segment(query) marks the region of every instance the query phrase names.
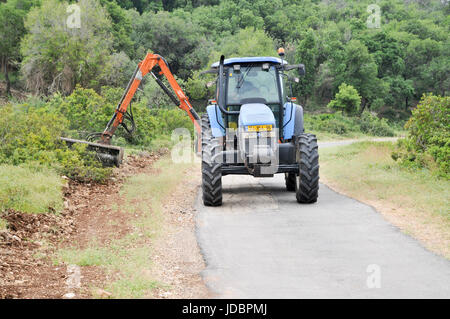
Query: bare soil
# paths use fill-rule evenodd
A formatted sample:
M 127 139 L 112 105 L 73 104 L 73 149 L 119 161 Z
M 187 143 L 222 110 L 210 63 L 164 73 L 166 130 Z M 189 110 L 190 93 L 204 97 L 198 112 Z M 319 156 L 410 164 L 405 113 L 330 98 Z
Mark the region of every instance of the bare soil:
M 139 173 L 159 174 L 151 165 L 168 151 L 128 156 L 125 162 L 120 169 L 115 169 L 113 178 L 105 184 L 81 183 L 69 180 L 64 188 L 64 210 L 60 215 L 51 211 L 40 214 L 30 214 L 9 210 L 0 213 L 0 217 L 8 222 L 7 230 L 0 231 L 0 299 L 9 298 L 63 298 L 67 292 L 67 282 L 69 274 L 66 264 L 55 266 L 53 259 L 56 249 L 75 246 L 83 249 L 92 239 L 105 244 L 116 238 L 120 238 L 130 232 L 129 225 L 130 214 L 121 206 L 119 191 L 124 180 L 128 177 Z M 197 190 L 198 182 L 194 177 L 190 185 L 183 185 L 167 204 L 167 213 L 164 218 L 164 227 L 163 236 L 155 245 L 155 254 L 154 258 L 156 266 L 152 274 L 170 286 L 167 290 L 157 290 L 149 298 L 166 298 L 189 297 L 198 298 L 209 297 L 199 273 L 204 267 L 203 260 L 198 249 L 195 237 L 195 233 L 193 200 Z M 76 291 L 76 298 L 93 298 L 91 287 L 102 287 L 113 278 L 99 267 L 91 266 L 82 266 L 82 288 Z
M 164 283 L 170 286 L 166 289 L 159 288 L 154 290 L 150 298 L 181 298 L 185 299 L 200 298 L 210 298 L 215 297 L 206 287 L 200 273 L 205 267 L 204 260 L 200 252 L 195 234 L 195 220 L 196 210 L 194 206 L 194 199 L 196 198 L 201 179 L 200 169 L 196 167 L 187 169 L 182 173 L 185 181 L 179 185 L 172 195 L 170 200 L 166 202 L 163 208 L 165 213 L 164 216 L 162 235 L 154 244 L 152 248 L 154 253 L 153 258 L 153 264 L 151 276 Z

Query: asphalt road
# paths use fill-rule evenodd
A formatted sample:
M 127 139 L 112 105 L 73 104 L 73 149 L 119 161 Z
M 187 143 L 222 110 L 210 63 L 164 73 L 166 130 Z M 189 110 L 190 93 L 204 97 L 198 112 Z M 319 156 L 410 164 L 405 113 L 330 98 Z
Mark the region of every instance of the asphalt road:
M 206 268 L 202 274 L 207 285 L 218 298 L 450 298 L 450 262 L 425 249 L 414 239 L 402 233 L 371 207 L 335 192 L 321 183 L 318 203 L 310 205 L 301 205 L 296 202 L 295 193 L 285 191 L 284 176 L 280 174 L 273 178 L 255 178 L 248 176 L 223 176 L 223 207 L 204 207 L 199 193 L 197 201 L 197 239 L 206 263 Z M 347 143 L 323 143 L 321 147 Z

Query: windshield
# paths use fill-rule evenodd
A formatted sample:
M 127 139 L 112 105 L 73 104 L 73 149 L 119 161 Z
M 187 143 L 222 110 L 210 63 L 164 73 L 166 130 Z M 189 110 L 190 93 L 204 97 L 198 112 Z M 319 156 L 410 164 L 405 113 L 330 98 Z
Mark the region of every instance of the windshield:
M 271 66 L 267 71 L 262 70 L 261 64 L 256 66 L 247 66 L 241 67 L 241 70 L 236 72 L 233 68 L 230 68 L 228 72 L 228 76 L 227 105 L 240 105 L 244 103 L 246 99 L 259 98 L 263 98 L 266 104 L 273 103 L 279 103 L 279 99 L 277 87 L 276 73 L 275 66 Z

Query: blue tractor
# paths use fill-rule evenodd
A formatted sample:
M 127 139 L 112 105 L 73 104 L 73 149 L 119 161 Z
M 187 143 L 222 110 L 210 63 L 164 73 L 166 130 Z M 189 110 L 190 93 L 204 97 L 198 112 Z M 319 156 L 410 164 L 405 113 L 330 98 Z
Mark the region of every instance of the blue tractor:
M 244 174 L 256 177 L 272 177 L 278 173 L 285 173 L 286 190 L 295 192 L 298 203 L 313 203 L 317 201 L 319 184 L 319 172 L 317 139 L 315 135 L 304 132 L 303 113 L 302 106 L 295 104 L 296 99 L 292 95 L 290 81 L 298 81 L 298 78 L 287 75 L 286 71 L 297 70 L 300 76 L 305 74 L 304 64 L 290 65 L 283 59 L 285 50 L 279 49 L 279 57 L 247 57 L 226 59 L 222 56 L 219 62 L 214 63 L 207 72 L 217 74 L 216 87 L 216 99 L 211 100 L 201 120 L 201 132 L 202 180 L 203 202 L 205 206 L 220 206 L 222 202 L 222 176 L 233 174 Z

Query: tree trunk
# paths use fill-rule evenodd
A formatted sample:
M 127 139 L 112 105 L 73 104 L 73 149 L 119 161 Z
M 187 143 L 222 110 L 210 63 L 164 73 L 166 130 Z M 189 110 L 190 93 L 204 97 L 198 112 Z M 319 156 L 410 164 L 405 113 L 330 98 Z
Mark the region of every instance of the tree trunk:
M 366 104 L 366 100 L 363 96 L 361 103 L 361 107 L 360 114 L 362 114 L 365 109 Z
M 406 97 L 405 100 L 405 109 L 407 112 L 408 108 L 408 97 Z

